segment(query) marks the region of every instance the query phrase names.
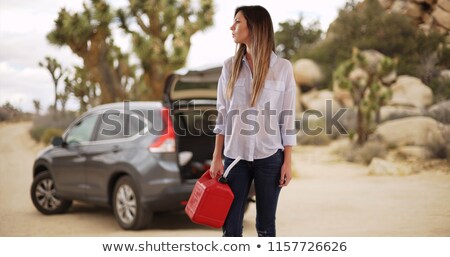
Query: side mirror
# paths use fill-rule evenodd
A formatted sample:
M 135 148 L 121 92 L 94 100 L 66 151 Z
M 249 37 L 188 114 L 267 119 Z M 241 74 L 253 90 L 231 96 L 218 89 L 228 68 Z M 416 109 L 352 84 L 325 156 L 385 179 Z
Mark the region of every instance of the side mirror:
M 58 136 L 54 137 L 53 136 L 51 143 L 54 146 L 59 147 L 63 146 L 64 142 L 62 137 Z

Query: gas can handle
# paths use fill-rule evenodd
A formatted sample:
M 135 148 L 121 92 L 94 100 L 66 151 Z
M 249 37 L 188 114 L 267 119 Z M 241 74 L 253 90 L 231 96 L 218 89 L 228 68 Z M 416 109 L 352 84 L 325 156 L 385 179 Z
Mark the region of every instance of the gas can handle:
M 226 178 L 231 170 L 241 159 L 241 157 L 237 157 L 227 168 L 224 173 L 222 177 L 225 178 Z

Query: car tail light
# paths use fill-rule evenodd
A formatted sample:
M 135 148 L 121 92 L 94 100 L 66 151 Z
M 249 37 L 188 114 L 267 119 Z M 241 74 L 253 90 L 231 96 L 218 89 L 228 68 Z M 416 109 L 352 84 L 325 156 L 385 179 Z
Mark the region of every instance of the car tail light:
M 149 147 L 150 152 L 158 153 L 169 152 L 175 152 L 175 133 L 172 122 L 170 118 L 170 114 L 169 109 L 165 108 L 164 107 L 161 111 L 162 120 L 163 122 L 164 130 L 161 136 L 152 143 Z

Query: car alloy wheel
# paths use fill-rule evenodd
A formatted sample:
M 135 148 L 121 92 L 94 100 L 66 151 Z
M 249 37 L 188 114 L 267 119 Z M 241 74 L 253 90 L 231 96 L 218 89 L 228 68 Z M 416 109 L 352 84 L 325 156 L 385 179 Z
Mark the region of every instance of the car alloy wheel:
M 38 210 L 42 213 L 47 214 L 58 214 L 66 212 L 72 206 L 72 201 L 63 199 L 57 196 L 56 192 L 55 183 L 52 177 L 48 171 L 43 171 L 36 176 L 33 181 L 31 188 L 31 196 L 33 203 Z
M 54 185 L 53 180 L 49 179 L 46 179 L 39 181 L 38 185 L 37 183 L 35 194 L 38 202 L 40 206 L 41 206 L 45 209 L 51 211 L 57 209 L 61 204 L 61 200 L 58 199 L 55 195 L 56 190 L 55 189 Z
M 122 222 L 129 225 L 133 223 L 136 218 L 137 211 L 137 207 L 136 196 L 132 188 L 128 185 L 124 184 L 119 187 L 117 191 L 116 200 L 116 205 L 118 216 Z
M 146 208 L 141 202 L 139 193 L 135 184 L 131 177 L 127 176 L 123 176 L 117 181 L 114 189 L 112 202 L 114 214 L 118 223 L 123 229 L 132 230 L 137 230 L 145 228 L 149 223 L 153 216 L 153 213 L 146 209 Z

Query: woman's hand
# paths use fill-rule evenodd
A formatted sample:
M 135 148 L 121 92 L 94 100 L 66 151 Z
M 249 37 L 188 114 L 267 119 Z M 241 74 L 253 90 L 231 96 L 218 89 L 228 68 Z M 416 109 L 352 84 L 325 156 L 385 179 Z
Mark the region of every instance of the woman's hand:
M 280 187 L 284 187 L 288 185 L 290 182 L 292 178 L 292 173 L 290 161 L 289 163 L 285 162 L 284 163 L 281 168 L 281 174 L 279 184 Z
M 281 174 L 279 182 L 279 186 L 282 187 L 283 187 L 287 186 L 290 182 L 292 178 L 291 160 L 293 159 L 291 158 L 292 152 L 292 146 L 285 146 L 284 153 L 284 159 L 283 164 L 281 168 Z
M 214 178 L 218 175 L 220 176 L 223 174 L 224 170 L 224 166 L 222 161 L 221 158 L 213 158 L 212 162 L 211 163 L 210 170 L 210 174 L 212 178 Z
M 210 174 L 212 178 L 214 178 L 218 175 L 222 175 L 224 171 L 224 166 L 222 160 L 222 152 L 224 141 L 224 135 L 220 134 L 216 135 L 215 143 L 215 147 L 210 168 Z

